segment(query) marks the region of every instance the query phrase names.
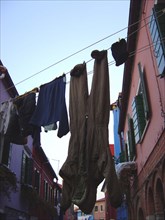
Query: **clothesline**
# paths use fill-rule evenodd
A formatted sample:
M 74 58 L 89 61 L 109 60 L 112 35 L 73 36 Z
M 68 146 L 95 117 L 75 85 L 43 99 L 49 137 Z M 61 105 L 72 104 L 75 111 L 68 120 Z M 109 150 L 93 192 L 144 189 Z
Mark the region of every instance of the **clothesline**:
M 85 50 L 98 43 L 99 43 L 104 40 L 117 34 L 118 33 L 122 32 L 124 30 L 134 26 L 135 25 L 142 21 L 144 21 L 152 16 L 153 15 L 150 15 L 143 19 L 141 19 L 134 23 L 118 31 L 113 33 L 106 37 L 88 46 L 70 55 L 64 58 L 49 66 L 43 69 L 38 72 L 35 73 L 21 81 L 17 83 L 11 87 L 9 87 L 6 91 L 15 86 L 22 83 L 23 82 L 35 76 L 36 75 L 40 74 L 40 73 L 45 71 L 50 68 L 62 62 L 67 59 L 68 59 L 73 56 Z M 143 26 L 139 28 L 126 37 L 125 39 L 129 38 L 130 36 L 134 34 L 141 29 L 146 26 L 154 20 L 153 18 L 152 20 L 151 20 Z M 158 13 L 162 12 L 161 13 L 158 17 L 160 17 L 165 13 L 165 9 L 163 9 L 157 12 Z M 87 63 L 91 61 L 93 59 L 90 59 L 90 60 L 85 63 Z M 114 61 L 111 61 L 112 64 L 110 65 L 114 64 Z M 111 47 L 107 49 L 108 51 Z M 68 73 L 70 72 L 66 73 L 66 76 Z
M 129 58 L 133 56 L 138 53 L 142 52 L 154 46 L 154 45 L 159 43 L 159 44 L 164 41 L 165 38 L 162 38 L 162 40 L 154 42 L 151 44 L 146 45 L 142 47 L 137 50 L 133 51 L 129 53 Z M 115 64 L 115 63 L 114 59 L 113 61 L 111 61 L 107 64 L 110 66 Z M 35 89 L 37 88 L 35 88 L 19 96 L 18 97 L 26 95 L 27 94 Z M 89 75 L 93 73 L 93 70 L 92 70 L 87 73 Z M 91 61 L 93 60 L 93 58 L 89 60 L 86 62 L 86 64 Z M 66 84 L 69 84 L 70 82 L 71 81 L 66 81 Z M 64 74 L 67 75 L 71 72 L 70 71 L 66 73 Z M 36 91 L 36 93 L 39 92 L 39 88 L 37 86 L 38 91 Z M 9 88 L 4 91 L 6 91 L 10 89 L 12 87 L 9 87 Z M 110 49 L 109 47 L 108 50 Z
M 137 50 L 130 52 L 129 57 L 129 58 L 133 56 L 138 53 L 142 52 L 154 46 L 154 45 L 159 43 L 159 44 L 163 41 L 164 41 L 165 38 L 161 38 L 163 39 L 160 41 L 153 42 L 152 44 L 149 44 L 142 47 Z M 34 88 L 31 90 L 19 96 L 18 96 L 15 98 L 14 99 L 22 98 L 24 96 L 28 95 L 30 93 L 38 93 L 39 91 L 39 87 L 41 86 Z M 109 67 L 110 66 L 116 63 L 115 62 L 114 60 L 108 63 Z M 92 70 L 87 73 L 89 75 L 93 73 L 93 70 Z M 69 84 L 70 82 L 71 81 L 66 81 L 66 84 Z M 85 63 L 91 62 L 89 61 L 94 60 L 92 59 L 88 61 Z M 70 73 L 70 72 L 70 71 L 65 74 L 66 75 Z

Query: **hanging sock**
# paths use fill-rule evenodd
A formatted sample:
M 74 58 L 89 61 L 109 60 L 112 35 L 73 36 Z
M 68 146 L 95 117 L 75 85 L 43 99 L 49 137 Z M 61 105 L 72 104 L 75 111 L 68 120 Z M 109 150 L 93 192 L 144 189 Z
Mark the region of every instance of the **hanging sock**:
M 94 50 L 93 52 L 92 50 L 91 57 L 97 61 L 101 61 L 105 55 L 106 51 L 105 53 L 105 50 L 100 51 L 98 50 Z
M 120 41 L 113 44 L 112 45 L 111 47 L 112 55 L 116 62 L 116 66 L 120 66 L 121 64 L 125 63 L 128 58 L 129 54 L 127 50 L 127 41 L 126 43 L 125 39 L 121 39 Z
M 86 65 L 85 62 L 82 64 L 78 64 L 71 70 L 70 75 L 74 77 L 80 77 L 82 75 Z

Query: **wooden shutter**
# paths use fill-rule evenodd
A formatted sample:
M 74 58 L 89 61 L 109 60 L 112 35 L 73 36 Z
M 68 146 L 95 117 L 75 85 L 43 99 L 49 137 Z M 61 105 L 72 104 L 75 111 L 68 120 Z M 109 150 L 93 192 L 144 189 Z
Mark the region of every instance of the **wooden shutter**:
M 28 158 L 27 156 L 27 184 L 32 185 L 32 181 L 33 171 L 33 159 L 32 158 Z
M 143 103 L 144 109 L 145 119 L 148 120 L 150 116 L 150 111 L 148 99 L 147 90 L 146 81 L 144 73 L 142 70 L 141 65 L 142 64 L 138 63 L 139 75 L 140 75 L 141 85 L 142 91 Z
M 135 137 L 135 141 L 137 144 L 140 140 L 144 130 L 146 123 L 145 114 L 144 110 L 143 99 L 142 94 L 138 94 L 140 95 L 135 96 L 132 104 L 133 120 L 134 133 Z
M 45 179 L 44 182 L 44 191 L 45 199 L 47 202 L 48 198 L 48 183 Z
M 4 139 L 4 144 L 2 146 L 2 158 L 1 163 L 6 165 L 7 167 L 9 164 L 9 160 L 10 150 L 11 148 L 10 147 L 10 143 L 5 137 Z M 1 135 L 0 139 L 2 137 L 3 138 Z
M 154 11 L 155 17 L 157 24 L 160 37 L 161 41 L 160 43 L 162 51 L 161 56 L 158 57 L 159 61 L 158 65 L 160 70 L 161 78 L 165 76 L 165 13 L 162 15 L 160 17 L 160 13 L 162 14 L 162 9 L 165 9 L 165 3 L 159 3 L 154 6 Z
M 153 13 L 155 17 L 155 19 L 157 23 L 158 29 L 160 35 L 161 41 L 165 36 L 165 12 L 164 14 L 162 10 L 165 9 L 165 3 L 160 3 L 155 5 L 154 4 Z M 164 41 L 162 41 L 163 46 L 164 48 Z
M 38 170 L 35 170 L 35 183 L 34 183 L 36 191 L 38 192 L 36 193 L 39 193 L 40 183 L 40 174 Z
M 164 41 L 165 35 L 165 12 L 164 14 L 162 10 L 165 8 L 165 3 L 161 3 L 154 5 L 152 12 L 152 14 L 151 19 L 149 25 L 151 36 L 152 40 L 154 44 L 154 48 L 155 56 L 157 61 L 158 69 L 160 74 L 160 78 L 163 78 L 165 75 L 165 39 Z
M 129 149 L 130 155 L 130 160 L 134 159 L 133 158 L 136 154 L 135 141 L 134 130 L 132 117 L 131 119 L 129 115 L 128 116 L 128 129 L 129 127 L 128 134 Z

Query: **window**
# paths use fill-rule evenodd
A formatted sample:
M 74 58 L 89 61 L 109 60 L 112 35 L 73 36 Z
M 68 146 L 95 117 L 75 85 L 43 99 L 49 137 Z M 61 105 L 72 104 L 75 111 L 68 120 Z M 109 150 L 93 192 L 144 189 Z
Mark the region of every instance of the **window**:
M 100 207 L 100 211 L 104 211 L 104 208 L 102 204 Z
M 134 129 L 135 139 L 136 142 L 137 144 L 140 140 L 144 130 L 146 123 L 144 114 L 144 110 L 142 94 L 137 95 L 134 99 L 132 104 L 133 118 Z
M 56 188 L 54 191 L 54 198 L 55 206 L 57 206 L 58 202 L 58 190 Z
M 47 202 L 48 200 L 48 183 L 45 179 L 44 181 L 44 198 Z
M 154 51 L 157 62 L 159 73 L 161 78 L 164 77 L 165 77 L 165 12 L 164 14 L 162 10 L 165 9 L 165 5 L 164 3 L 160 3 L 155 5 L 152 11 L 152 13 L 149 25 L 151 36 L 153 43 L 154 47 Z
M 143 71 L 140 63 L 139 62 L 138 67 L 140 78 L 140 82 L 138 94 L 134 97 L 132 104 L 132 112 L 133 124 L 135 140 L 135 143 L 137 143 L 140 141 L 144 131 L 146 124 L 150 117 L 150 109 L 149 102 L 148 98 L 147 85 L 145 77 L 145 71 Z M 133 134 L 130 134 L 130 131 L 128 133 L 128 139 L 133 140 Z M 129 118 L 129 123 L 130 129 L 131 130 L 132 123 L 130 119 Z M 131 149 L 133 150 L 133 153 L 135 153 L 135 149 Z M 134 143 L 133 144 L 134 146 Z
M 127 143 L 124 143 L 124 149 L 121 151 L 120 156 L 120 163 L 128 161 L 128 147 Z
M 36 168 L 34 171 L 34 186 L 38 194 L 39 194 L 40 186 L 40 173 Z
M 133 120 L 128 114 L 128 129 L 127 136 L 128 152 L 128 158 L 131 162 L 136 154 L 135 142 L 134 127 Z
M 48 201 L 51 202 L 51 186 L 49 184 L 48 189 Z
M 52 187 L 51 188 L 51 199 L 50 197 L 51 203 L 54 203 L 54 191 Z
M 4 164 L 9 167 L 11 158 L 12 145 L 8 140 L 4 138 L 4 136 L 0 134 L 0 163 Z
M 128 148 L 127 144 L 124 139 L 124 134 L 125 133 L 121 132 L 120 137 L 121 151 L 119 155 L 119 161 L 120 163 L 128 161 Z
M 28 156 L 23 150 L 22 161 L 22 167 L 21 174 L 22 172 L 21 179 L 22 184 L 25 184 L 32 185 L 32 177 L 33 171 L 32 173 L 33 169 L 33 162 L 32 158 L 28 157 Z
M 95 206 L 95 212 L 98 212 L 98 206 Z

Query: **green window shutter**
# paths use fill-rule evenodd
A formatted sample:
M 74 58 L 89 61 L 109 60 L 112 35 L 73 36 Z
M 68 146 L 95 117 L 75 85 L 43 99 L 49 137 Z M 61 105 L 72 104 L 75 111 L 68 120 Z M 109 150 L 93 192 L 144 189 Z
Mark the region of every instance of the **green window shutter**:
M 40 185 L 40 174 L 38 170 L 35 170 L 34 177 L 34 185 L 37 192 L 38 193 L 39 193 Z
M 133 121 L 134 133 L 135 138 L 135 142 L 138 143 L 140 140 L 144 130 L 146 124 L 145 113 L 144 109 L 143 98 L 142 94 L 138 94 L 140 95 L 135 96 L 132 104 Z
M 150 116 L 150 111 L 148 99 L 147 90 L 146 82 L 144 72 L 142 70 L 141 65 L 142 64 L 138 63 L 139 74 L 140 76 L 141 84 L 142 94 L 143 100 L 144 112 L 146 120 L 148 120 Z
M 154 51 L 157 62 L 159 73 L 160 78 L 163 78 L 165 75 L 165 40 L 164 42 L 165 34 L 165 12 L 164 14 L 162 10 L 165 8 L 165 3 L 159 3 L 153 6 L 155 7 L 153 8 L 151 17 L 149 25 L 151 36 L 154 46 Z
M 4 143 L 2 147 L 2 158 L 1 163 L 6 165 L 7 167 L 9 164 L 9 158 L 11 146 L 10 148 L 10 142 L 6 139 L 4 137 Z
M 120 157 L 120 162 L 119 160 L 120 164 L 122 162 L 128 161 L 126 160 L 126 156 L 125 153 L 126 155 L 125 151 L 122 151 L 120 154 L 119 159 Z
M 44 198 L 46 201 L 46 181 L 44 179 Z
M 165 9 L 165 4 L 163 3 L 158 3 L 160 4 L 156 4 L 153 9 L 153 13 L 155 17 L 157 24 L 159 32 L 161 38 L 162 40 L 165 36 L 165 13 L 162 12 L 163 9 Z M 162 45 L 164 46 L 164 41 L 162 41 Z
M 45 199 L 47 202 L 48 198 L 48 185 L 47 181 L 44 180 L 44 191 Z
M 130 118 L 129 114 L 128 116 L 128 130 L 129 128 L 128 133 L 128 140 L 130 156 L 130 160 L 134 159 L 133 158 L 136 154 L 135 139 L 134 133 L 133 120 L 134 119 Z
M 32 181 L 33 171 L 33 159 L 32 158 L 28 158 L 27 156 L 27 183 L 30 185 L 32 185 Z

